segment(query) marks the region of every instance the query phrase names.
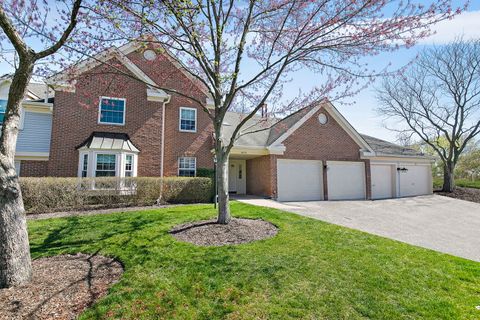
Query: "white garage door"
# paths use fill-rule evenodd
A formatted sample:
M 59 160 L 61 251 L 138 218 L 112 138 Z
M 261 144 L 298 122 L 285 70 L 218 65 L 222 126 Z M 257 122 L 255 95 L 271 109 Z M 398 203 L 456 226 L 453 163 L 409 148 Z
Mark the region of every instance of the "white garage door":
M 432 188 L 431 171 L 430 166 L 426 165 L 421 165 L 401 164 L 397 167 L 401 170 L 397 170 L 397 174 L 399 187 L 399 196 L 404 197 L 421 195 L 432 194 Z
M 365 199 L 366 194 L 365 189 L 365 167 L 363 162 L 332 161 L 327 161 L 328 200 L 350 200 Z
M 385 199 L 394 197 L 394 175 L 395 166 L 386 164 L 375 164 L 371 163 L 371 172 L 372 194 L 372 199 Z
M 323 182 L 322 163 L 321 161 L 299 160 L 279 159 L 277 163 L 277 183 L 278 201 L 304 201 L 323 200 Z

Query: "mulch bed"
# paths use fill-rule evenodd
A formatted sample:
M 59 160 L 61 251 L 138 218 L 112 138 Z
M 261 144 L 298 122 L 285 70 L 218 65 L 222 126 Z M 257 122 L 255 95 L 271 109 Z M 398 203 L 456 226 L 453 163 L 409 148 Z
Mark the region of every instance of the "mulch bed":
M 123 272 L 121 263 L 113 259 L 98 255 L 75 254 L 77 255 L 63 255 L 37 259 L 32 262 L 33 272 L 33 277 L 30 282 L 22 286 L 6 289 L 0 289 L 0 319 L 76 319 L 79 314 L 97 300 L 106 294 L 110 286 L 119 280 Z
M 263 220 L 233 218 L 227 225 L 216 224 L 216 220 L 207 220 L 184 224 L 175 227 L 170 232 L 173 236 L 179 240 L 201 246 L 217 246 L 241 244 L 274 237 L 278 232 L 278 228 L 271 223 Z
M 447 193 L 439 191 L 435 191 L 436 194 L 440 195 L 454 198 L 468 201 L 480 203 L 480 189 L 470 188 L 456 187 L 452 193 Z

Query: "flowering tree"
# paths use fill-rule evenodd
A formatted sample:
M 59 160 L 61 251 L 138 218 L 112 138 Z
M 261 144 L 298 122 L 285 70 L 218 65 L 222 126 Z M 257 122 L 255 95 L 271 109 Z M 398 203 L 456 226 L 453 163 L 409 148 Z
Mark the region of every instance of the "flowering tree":
M 52 2 L 31 0 L 32 1 L 2 0 L 0 4 L 0 26 L 3 31 L 0 35 L 0 58 L 11 65 L 15 69 L 10 87 L 4 120 L 2 126 L 0 142 L 0 288 L 18 285 L 30 279 L 32 271 L 26 222 L 22 197 L 17 175 L 15 171 L 14 160 L 20 117 L 20 106 L 25 94 L 27 86 L 35 71 L 40 72 L 47 70 L 39 63 L 54 58 L 57 65 L 70 60 L 71 56 L 87 51 L 86 40 L 85 36 L 93 23 L 88 19 L 86 1 L 78 0 L 65 0 Z
M 234 143 L 239 136 L 250 133 L 243 126 L 268 102 L 277 102 L 281 98 L 284 86 L 288 84 L 290 78 L 299 70 L 307 70 L 319 74 L 319 84 L 309 92 L 283 105 L 276 112 L 283 112 L 323 99 L 336 88 L 350 88 L 360 77 L 370 77 L 376 74 L 362 63 L 361 58 L 403 47 L 412 46 L 417 39 L 428 36 L 430 24 L 451 17 L 461 9 L 452 9 L 449 0 L 434 1 L 429 7 L 413 1 L 375 0 L 324 0 L 320 1 L 300 0 L 222 0 L 190 1 L 186 0 L 142 1 L 103 0 L 104 15 L 110 19 L 115 36 L 133 39 L 147 35 L 146 41 L 161 45 L 186 66 L 185 70 L 206 88 L 213 102 L 214 109 L 203 108 L 213 123 L 215 138 L 215 149 L 219 203 L 218 223 L 227 224 L 230 219 L 228 187 L 228 159 Z M 232 136 L 225 136 L 221 126 L 228 110 L 238 110 L 244 113 L 240 122 L 234 129 Z

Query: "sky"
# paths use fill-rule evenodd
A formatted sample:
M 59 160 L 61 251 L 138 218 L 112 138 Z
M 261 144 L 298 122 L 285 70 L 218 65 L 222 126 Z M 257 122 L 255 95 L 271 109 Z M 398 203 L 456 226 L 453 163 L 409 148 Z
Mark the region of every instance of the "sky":
M 402 49 L 394 52 L 381 54 L 373 58 L 368 60 L 370 68 L 376 70 L 380 70 L 390 64 L 395 68 L 399 68 L 407 64 L 415 58 L 421 50 L 433 45 L 441 45 L 449 42 L 461 35 L 466 39 L 480 39 L 480 0 L 470 0 L 470 5 L 469 9 L 451 20 L 443 21 L 433 26 L 432 30 L 436 33 L 428 38 L 422 40 L 416 45 L 409 49 Z M 366 134 L 390 141 L 396 141 L 396 136 L 395 132 L 390 131 L 383 126 L 382 118 L 378 116 L 375 110 L 377 103 L 375 97 L 375 87 L 379 85 L 378 80 L 352 98 L 346 98 L 343 104 L 340 100 L 334 104 L 350 123 L 361 133 Z M 321 79 L 316 79 L 315 76 L 300 72 L 302 76 L 296 77 L 291 83 L 284 87 L 285 92 L 285 96 L 290 97 L 296 96 L 301 88 L 311 88 L 313 83 L 321 81 Z M 0 75 L 12 71 L 6 63 L 0 62 Z M 464 0 L 453 0 L 454 7 L 463 5 Z M 432 0 L 424 0 L 427 2 Z M 309 90 L 302 90 L 305 92 Z
M 376 70 L 380 69 L 391 62 L 395 66 L 400 66 L 405 65 L 414 59 L 421 50 L 433 45 L 441 45 L 450 42 L 460 35 L 467 39 L 480 39 L 480 1 L 474 0 L 467 11 L 453 19 L 441 22 L 434 26 L 433 29 L 436 33 L 430 37 L 422 40 L 415 46 L 409 49 L 403 49 L 392 53 L 378 55 L 370 66 Z M 375 87 L 379 85 L 378 79 L 374 84 L 365 89 L 349 100 L 356 102 L 352 105 L 348 104 L 336 104 L 337 108 L 353 126 L 361 133 L 373 136 L 382 139 L 390 141 L 396 141 L 396 133 L 384 128 L 382 118 L 378 116 L 375 110 L 377 103 L 375 97 Z

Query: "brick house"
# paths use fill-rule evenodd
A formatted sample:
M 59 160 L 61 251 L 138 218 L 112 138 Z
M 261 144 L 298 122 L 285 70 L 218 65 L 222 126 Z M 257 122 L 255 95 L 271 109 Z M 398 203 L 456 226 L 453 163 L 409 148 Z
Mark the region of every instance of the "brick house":
M 36 162 L 25 164 L 25 171 L 38 176 L 86 177 L 111 176 L 195 176 L 198 168 L 213 168 L 213 130 L 211 121 L 202 109 L 210 107 L 207 91 L 174 59 L 166 53 L 140 47 L 132 43 L 119 48 L 114 48 L 96 57 L 105 63 L 86 61 L 75 67 L 76 82 L 68 81 L 64 72 L 49 79 L 56 89 L 52 117 L 50 149 L 47 164 L 35 172 Z M 431 161 L 420 153 L 377 139 L 359 134 L 330 102 L 307 107 L 282 119 L 255 116 L 244 126 L 255 133 L 243 132 L 238 136 L 230 157 L 229 191 L 233 193 L 258 195 L 277 199 L 281 201 L 308 200 L 375 199 L 427 194 L 432 192 L 430 168 Z M 227 139 L 244 115 L 229 111 L 222 126 Z M 183 97 L 179 92 L 193 96 L 196 101 Z M 164 92 L 155 87 L 166 88 Z

